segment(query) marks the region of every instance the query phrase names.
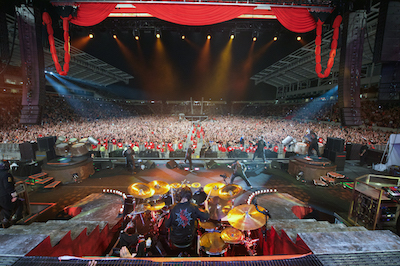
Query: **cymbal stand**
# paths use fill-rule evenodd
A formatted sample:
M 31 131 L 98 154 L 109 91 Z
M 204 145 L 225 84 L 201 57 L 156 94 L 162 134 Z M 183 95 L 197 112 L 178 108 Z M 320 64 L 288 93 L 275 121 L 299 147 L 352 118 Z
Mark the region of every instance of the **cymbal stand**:
M 258 255 L 257 254 L 256 248 L 258 240 L 260 239 L 251 239 L 251 232 L 252 231 L 248 230 L 244 232 L 246 236 L 245 235 L 244 244 L 249 255 L 254 256 Z

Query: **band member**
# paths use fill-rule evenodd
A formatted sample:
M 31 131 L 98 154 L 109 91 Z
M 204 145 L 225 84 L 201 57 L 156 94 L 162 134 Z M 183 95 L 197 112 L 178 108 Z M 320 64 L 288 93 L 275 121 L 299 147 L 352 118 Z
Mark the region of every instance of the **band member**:
M 196 233 L 196 227 L 197 219 L 204 221 L 204 220 L 208 220 L 210 216 L 208 212 L 208 204 L 206 200 L 204 203 L 205 209 L 207 212 L 200 210 L 198 206 L 193 203 L 191 203 L 192 195 L 191 189 L 188 187 L 184 187 L 179 189 L 177 196 L 177 201 L 178 203 L 173 206 L 167 219 L 165 224 L 168 229 L 169 227 L 170 238 L 172 245 L 177 248 L 185 249 L 190 250 L 197 234 Z
M 260 136 L 260 137 L 256 144 L 256 151 L 255 151 L 253 156 L 253 160 L 257 157 L 261 157 L 263 160 L 265 164 L 266 161 L 264 149 L 266 147 L 266 143 L 263 136 Z
M 9 172 L 10 167 L 8 161 L 2 160 L 4 161 L 0 161 L 0 205 L 1 209 L 0 213 L 1 217 L 1 222 L 3 227 L 9 227 L 11 224 L 11 216 L 14 208 L 14 204 L 17 200 L 17 193 L 15 190 L 15 185 L 13 176 Z
M 246 183 L 249 188 L 251 189 L 253 188 L 247 177 L 245 172 L 246 170 L 246 166 L 238 160 L 230 166 L 231 169 L 232 167 L 234 171 L 232 174 L 230 178 L 230 183 L 233 184 L 234 179 L 238 176 L 242 178 Z
M 126 147 L 128 148 L 125 148 L 122 154 L 126 159 L 126 167 L 134 173 L 135 172 L 135 168 L 134 153 L 131 147 Z
M 364 140 L 364 142 L 360 149 L 359 155 L 360 157 L 360 166 L 363 166 L 366 162 L 367 153 L 369 148 L 366 140 Z
M 305 137 L 307 141 L 308 143 L 309 141 L 308 156 L 314 155 L 312 151 L 315 150 L 317 154 L 318 158 L 319 157 L 321 156 L 319 151 L 318 142 L 318 138 L 315 132 L 311 130 L 309 130 L 307 135 Z
M 193 171 L 192 166 L 192 155 L 194 151 L 192 145 L 189 145 L 189 146 L 186 153 L 184 162 L 186 163 L 187 160 L 189 163 L 189 170 L 192 172 Z

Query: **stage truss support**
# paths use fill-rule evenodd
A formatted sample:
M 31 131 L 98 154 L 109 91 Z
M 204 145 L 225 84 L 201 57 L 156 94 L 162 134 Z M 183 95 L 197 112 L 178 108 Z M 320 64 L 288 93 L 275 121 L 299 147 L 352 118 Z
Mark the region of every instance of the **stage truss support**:
M 347 12 L 343 18 L 342 46 L 340 59 L 338 87 L 338 104 L 341 111 L 341 124 L 345 126 L 356 126 L 362 124 L 361 115 L 360 91 L 362 59 L 364 40 L 364 34 L 366 23 L 366 18 L 365 10 L 358 10 L 354 12 Z

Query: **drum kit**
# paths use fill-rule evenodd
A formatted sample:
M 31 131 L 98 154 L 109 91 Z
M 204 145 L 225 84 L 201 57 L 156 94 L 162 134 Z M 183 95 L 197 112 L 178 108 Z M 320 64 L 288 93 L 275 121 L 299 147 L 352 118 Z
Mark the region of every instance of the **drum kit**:
M 77 157 L 85 155 L 89 152 L 89 148 L 88 147 L 89 143 L 87 138 L 84 138 L 78 141 L 78 139 L 76 138 L 72 138 L 67 141 L 65 137 L 64 136 L 60 136 L 57 140 L 55 144 L 55 152 L 57 156 L 66 157 L 70 156 L 73 157 Z
M 257 255 L 256 249 L 258 238 L 258 234 L 254 231 L 265 226 L 268 219 L 262 207 L 251 204 L 245 204 L 233 207 L 234 201 L 242 192 L 242 188 L 238 185 L 215 182 L 204 186 L 204 191 L 207 195 L 206 199 L 210 215 L 210 219 L 206 221 L 199 221 L 198 226 L 198 254 L 201 256 L 221 256 L 227 251 L 240 248 L 244 253 L 243 255 Z M 167 232 L 164 223 L 169 212 L 170 206 L 174 204 L 175 190 L 182 187 L 188 187 L 196 189 L 201 187 L 200 183 L 191 183 L 187 182 L 167 184 L 167 182 L 155 180 L 146 184 L 144 183 L 134 183 L 128 187 L 128 191 L 135 199 L 134 210 L 128 216 L 134 223 L 139 234 L 147 234 L 158 235 Z M 195 202 L 202 207 L 204 202 Z

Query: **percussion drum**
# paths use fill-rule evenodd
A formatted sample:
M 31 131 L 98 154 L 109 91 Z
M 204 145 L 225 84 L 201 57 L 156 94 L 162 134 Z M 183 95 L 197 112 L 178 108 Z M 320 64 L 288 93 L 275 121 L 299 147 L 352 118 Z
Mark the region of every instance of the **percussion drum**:
M 79 140 L 79 143 L 87 143 L 88 142 L 88 138 L 83 138 Z
M 86 143 L 83 143 L 73 144 L 70 150 L 71 152 L 71 156 L 81 156 L 85 155 L 89 152 L 85 144 Z
M 70 140 L 68 141 L 70 145 L 76 144 L 78 142 L 77 138 L 70 138 L 72 139 L 68 139 Z
M 306 155 L 308 151 L 307 148 L 308 150 L 308 146 L 307 144 L 302 142 L 297 142 L 299 143 L 296 143 L 295 149 L 295 153 L 303 155 Z
M 55 152 L 57 156 L 67 156 L 69 152 L 70 148 L 70 146 L 66 143 L 60 143 L 62 144 L 57 144 L 55 147 Z

